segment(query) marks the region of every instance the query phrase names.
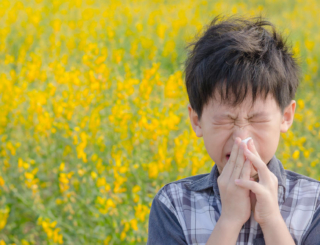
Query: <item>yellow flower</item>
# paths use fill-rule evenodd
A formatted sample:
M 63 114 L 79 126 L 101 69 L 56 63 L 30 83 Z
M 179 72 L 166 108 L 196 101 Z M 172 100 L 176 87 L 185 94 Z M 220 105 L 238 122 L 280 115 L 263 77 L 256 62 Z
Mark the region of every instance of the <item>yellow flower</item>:
M 34 176 L 32 173 L 26 172 L 25 175 L 26 178 L 31 180 L 35 177 Z
M 24 169 L 28 169 L 30 165 L 27 163 L 23 163 L 23 167 Z
M 305 39 L 305 44 L 306 48 L 310 51 L 312 51 L 315 45 L 315 42 L 313 41 L 311 41 L 307 39 L 306 41 Z
M 299 106 L 299 107 L 301 110 L 304 109 L 304 105 L 305 107 L 304 102 L 302 99 L 299 99 L 297 102 Z
M 4 209 L 0 209 L 0 230 L 2 230 L 5 226 L 7 222 L 7 219 L 9 215 L 10 209 L 7 205 Z
M 110 191 L 111 188 L 109 184 L 106 184 L 105 187 L 105 191 L 108 191 L 106 192 Z
M 136 203 L 139 201 L 140 197 L 136 194 L 134 194 L 134 199 L 132 200 Z
M 51 228 L 54 228 L 56 226 L 57 222 L 58 221 L 54 221 L 50 224 Z
M 27 241 L 23 239 L 22 238 L 21 244 L 24 245 L 28 245 L 31 244 Z
M 136 219 L 131 219 L 130 222 L 130 224 L 133 230 L 137 231 L 138 229 L 137 223 L 138 223 Z
M 132 190 L 133 192 L 134 193 L 135 193 L 141 190 L 141 187 L 139 185 L 135 185 Z
M 111 236 L 110 234 L 108 237 L 107 235 L 107 237 L 103 242 L 104 245 L 109 245 L 109 243 L 112 237 Z
M 59 171 L 63 171 L 65 167 L 65 163 L 63 162 L 60 164 Z
M 98 159 L 98 155 L 97 154 L 93 154 L 91 158 L 92 161 L 96 161 Z
M 96 185 L 97 183 L 97 187 L 105 186 L 106 184 L 106 179 L 103 177 L 99 178 L 98 179 Z
M 4 186 L 5 182 L 1 176 L 0 177 L 0 186 Z
M 92 170 L 91 175 L 92 179 L 96 179 L 97 178 L 97 174 L 93 171 Z
M 152 178 L 156 179 L 158 176 L 158 167 L 157 163 L 153 162 L 151 163 L 149 163 L 149 177 Z
M 305 158 L 309 158 L 310 154 L 310 151 L 306 150 L 303 152 Z
M 295 159 L 298 159 L 300 154 L 300 151 L 299 150 L 295 150 L 292 156 L 294 160 Z
M 166 57 L 171 53 L 175 52 L 175 42 L 172 40 L 168 40 L 165 44 L 162 55 L 165 57 Z
M 18 160 L 18 167 L 21 168 L 23 167 L 24 163 L 22 159 L 20 157 Z
M 317 159 L 313 161 L 310 163 L 311 168 L 312 167 L 314 167 L 318 164 L 319 160 L 320 159 Z
M 112 199 L 108 199 L 106 203 L 107 208 L 108 207 L 115 208 L 116 207 L 115 204 Z
M 141 221 L 144 222 L 145 220 L 145 218 L 148 212 L 149 212 L 149 208 L 145 205 L 141 204 L 138 204 L 135 208 L 134 206 L 135 212 L 135 217 Z
M 57 205 L 59 205 L 64 202 L 60 199 L 58 197 L 55 202 L 56 202 Z
M 122 242 L 124 239 L 125 239 L 126 235 L 127 234 L 123 231 L 124 232 L 121 232 L 120 238 Z

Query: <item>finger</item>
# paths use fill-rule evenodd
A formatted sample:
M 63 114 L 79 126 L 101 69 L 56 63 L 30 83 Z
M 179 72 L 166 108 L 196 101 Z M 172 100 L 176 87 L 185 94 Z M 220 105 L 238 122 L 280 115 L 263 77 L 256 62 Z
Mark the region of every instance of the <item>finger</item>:
M 246 160 L 243 166 L 243 167 L 242 171 L 240 175 L 240 179 L 244 179 L 246 180 L 250 179 L 251 168 L 251 164 L 249 160 Z
M 245 156 L 250 160 L 252 164 L 257 170 L 259 178 L 259 180 L 264 181 L 270 179 L 270 171 L 267 166 L 261 159 L 261 158 L 255 155 L 247 149 L 244 152 Z
M 252 176 L 250 176 L 256 179 L 258 179 L 258 175 L 256 167 L 252 164 L 251 165 L 251 173 L 255 174 Z M 253 145 L 253 140 L 252 139 L 250 140 L 249 141 L 247 145 L 245 145 L 244 150 L 245 152 L 247 148 L 248 149 L 249 149 L 250 151 L 249 146 L 251 142 Z M 258 156 L 259 159 L 260 157 L 257 151 L 255 149 L 256 154 L 254 155 Z M 246 156 L 245 154 L 245 159 L 250 161 Z
M 235 182 L 235 184 L 239 186 L 247 189 L 250 190 L 258 196 L 263 192 L 263 187 L 258 183 L 254 181 L 247 180 L 241 179 L 236 179 Z
M 260 157 L 259 154 L 256 149 L 254 144 L 253 139 L 250 139 L 247 145 L 247 148 L 254 154 L 259 157 Z M 257 170 L 253 164 L 252 167 L 256 172 Z
M 241 142 L 238 153 L 235 165 L 234 166 L 232 176 L 231 174 L 231 179 L 233 180 L 238 179 L 242 170 L 245 160 L 244 150 L 245 144 L 244 142 Z
M 232 151 L 228 160 L 222 171 L 224 176 L 226 176 L 227 180 L 228 178 L 229 180 L 232 173 L 236 160 L 236 158 L 238 154 L 239 144 L 241 141 L 241 139 L 237 137 L 235 140 L 232 150 Z
M 254 145 L 253 140 L 254 139 L 250 139 L 247 145 L 247 148 L 254 154 L 258 156 L 259 156 L 259 155 Z M 253 170 L 256 171 L 257 171 L 257 170 L 253 164 L 252 166 Z
M 257 156 L 259 156 L 259 155 L 256 149 L 254 144 L 253 139 L 250 139 L 247 145 L 247 147 L 251 152 Z

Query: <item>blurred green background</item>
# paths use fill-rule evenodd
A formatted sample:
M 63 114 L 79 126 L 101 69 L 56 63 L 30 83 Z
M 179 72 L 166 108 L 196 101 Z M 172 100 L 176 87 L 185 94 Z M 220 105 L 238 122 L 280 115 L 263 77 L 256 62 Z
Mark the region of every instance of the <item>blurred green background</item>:
M 303 74 L 303 78 L 296 94 L 297 106 L 293 126 L 286 134 L 282 134 L 280 144 L 276 154 L 286 168 L 320 180 L 318 141 L 320 137 L 319 125 L 319 74 L 320 40 L 319 23 L 320 2 L 316 0 L 206 1 L 187 0 L 181 1 L 145 1 L 45 0 L 0 0 L 0 222 L 0 244 L 146 244 L 147 238 L 149 213 L 152 200 L 159 189 L 164 185 L 175 180 L 193 175 L 210 172 L 214 163 L 206 152 L 202 138 L 197 138 L 191 127 L 188 116 L 188 99 L 184 84 L 183 63 L 187 55 L 185 47 L 217 14 L 226 15 L 265 16 L 287 36 L 296 56 L 300 58 Z

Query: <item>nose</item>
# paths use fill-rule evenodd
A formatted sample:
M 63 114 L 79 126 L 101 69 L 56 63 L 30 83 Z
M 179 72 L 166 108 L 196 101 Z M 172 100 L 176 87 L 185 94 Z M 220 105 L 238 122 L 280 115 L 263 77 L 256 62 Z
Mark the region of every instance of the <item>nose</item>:
M 235 125 L 233 135 L 233 140 L 235 140 L 237 136 L 238 137 L 242 140 L 246 139 L 246 138 L 250 137 L 250 133 L 248 129 L 247 125 Z

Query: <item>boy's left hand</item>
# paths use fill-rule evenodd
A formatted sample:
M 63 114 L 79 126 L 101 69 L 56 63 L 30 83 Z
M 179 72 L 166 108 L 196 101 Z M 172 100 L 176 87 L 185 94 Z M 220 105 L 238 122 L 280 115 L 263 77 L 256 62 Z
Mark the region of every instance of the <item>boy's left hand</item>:
M 259 223 L 261 227 L 271 225 L 274 221 L 278 220 L 281 215 L 278 204 L 278 180 L 276 176 L 270 171 L 265 163 L 261 159 L 253 144 L 252 138 L 248 143 L 249 148 L 252 152 L 247 149 L 244 151 L 244 155 L 250 160 L 253 165 L 257 170 L 259 177 L 259 182 L 248 180 L 239 179 L 235 180 L 235 184 L 242 187 L 250 190 L 255 193 L 256 199 L 256 203 L 254 211 L 254 219 Z

